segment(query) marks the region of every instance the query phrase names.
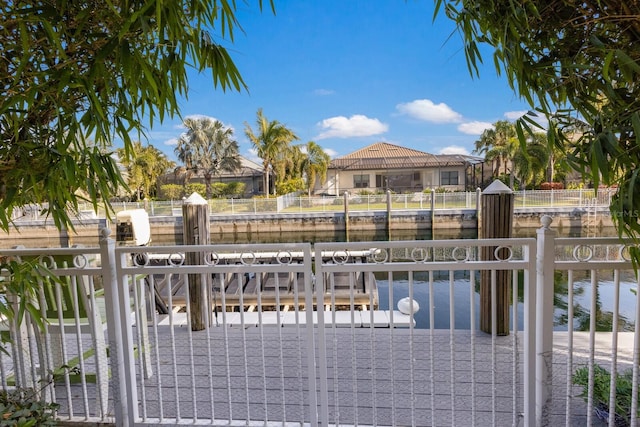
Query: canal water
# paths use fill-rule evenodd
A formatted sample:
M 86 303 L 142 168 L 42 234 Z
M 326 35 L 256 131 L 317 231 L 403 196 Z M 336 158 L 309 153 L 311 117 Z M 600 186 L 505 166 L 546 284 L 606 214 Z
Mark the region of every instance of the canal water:
M 470 329 L 472 324 L 471 307 L 473 302 L 475 326 L 479 326 L 479 278 L 476 276 L 474 290 L 467 272 L 466 278 L 456 274 L 452 285 L 448 277 L 437 278 L 433 283 L 433 296 L 429 293 L 430 288 L 428 278 L 415 275 L 413 282 L 413 297 L 421 308 L 415 314 L 416 328 L 430 328 L 429 304 L 433 303 L 434 319 L 434 329 L 448 329 L 451 325 L 451 306 L 450 295 L 453 288 L 453 326 L 457 329 Z M 607 272 L 598 272 L 601 279 L 596 287 L 596 331 L 612 331 L 613 320 L 615 283 Z M 573 308 L 574 312 L 573 329 L 577 331 L 589 331 L 591 300 L 593 291 L 590 279 L 586 277 L 576 280 L 574 275 L 573 296 Z M 620 284 L 620 293 L 618 325 L 620 331 L 633 331 L 635 315 L 637 286 L 630 273 Z M 568 282 L 566 274 L 555 274 L 554 320 L 554 330 L 565 332 L 568 328 Z M 380 275 L 377 279 L 380 307 L 385 309 L 389 307 L 390 295 L 394 302 L 393 307 L 397 307 L 397 301 L 409 295 L 409 279 L 394 279 L 392 291 L 389 287 L 389 283 L 385 275 Z M 519 331 L 523 329 L 524 300 L 522 294 L 523 288 L 521 282 L 518 291 L 517 318 Z M 510 304 L 510 316 L 514 312 Z
M 468 329 L 472 326 L 471 314 L 473 301 L 475 324 L 479 325 L 479 277 L 475 278 L 473 290 L 468 273 L 456 273 L 452 286 L 447 272 L 442 272 L 434 278 L 433 288 L 433 301 L 430 300 L 428 273 L 413 275 L 413 296 L 421 308 L 415 315 L 417 328 L 430 328 L 429 304 L 432 302 L 434 307 L 434 328 L 447 329 L 451 326 L 451 310 L 450 293 L 453 292 L 453 321 L 455 329 Z M 333 242 L 346 240 L 344 233 L 311 233 L 257 234 L 252 235 L 228 234 L 218 236 L 212 235 L 212 242 L 221 243 L 238 243 Z M 600 280 L 596 289 L 596 330 L 610 331 L 613 321 L 614 299 L 614 284 L 611 272 L 599 272 Z M 574 297 L 573 306 L 574 312 L 573 329 L 583 331 L 589 328 L 592 287 L 590 280 L 585 273 L 575 272 L 573 291 Z M 620 285 L 619 317 L 618 322 L 620 331 L 633 330 L 636 306 L 635 301 L 636 284 L 631 271 Z M 396 307 L 399 300 L 409 295 L 409 280 L 395 275 L 391 292 L 386 274 L 378 274 L 376 278 L 379 294 L 380 309 L 388 309 L 390 298 L 395 302 L 391 306 Z M 428 231 L 393 231 L 391 240 L 422 240 L 477 239 L 476 230 L 438 230 L 434 236 Z M 568 326 L 567 274 L 556 273 L 555 278 L 554 318 L 555 330 L 566 331 Z M 360 232 L 351 234 L 350 241 L 373 241 L 388 240 L 385 232 Z M 523 286 L 520 282 L 517 311 L 518 329 L 522 329 L 524 308 L 522 292 Z M 567 231 L 559 230 L 558 237 L 593 237 L 587 235 L 585 230 L 573 229 Z M 514 237 L 535 237 L 536 229 L 524 229 L 514 232 Z M 614 229 L 604 229 L 599 232 L 599 237 L 616 236 Z

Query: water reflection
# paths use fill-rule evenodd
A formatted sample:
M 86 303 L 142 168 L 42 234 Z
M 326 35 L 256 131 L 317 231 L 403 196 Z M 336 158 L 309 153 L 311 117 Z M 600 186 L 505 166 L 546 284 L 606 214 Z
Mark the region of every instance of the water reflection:
M 474 288 L 468 272 L 457 272 L 451 281 L 448 276 L 448 272 L 435 273 L 433 284 L 433 296 L 431 296 L 427 273 L 413 275 L 413 297 L 420 306 L 420 310 L 415 314 L 416 328 L 430 328 L 429 303 L 433 304 L 434 329 L 449 329 L 452 321 L 455 329 L 468 329 L 479 324 L 479 276 L 477 272 L 474 281 Z M 595 331 L 613 331 L 615 285 L 612 272 L 599 271 L 595 289 Z M 592 298 L 594 294 L 589 271 L 576 271 L 573 278 L 573 331 L 588 331 L 590 327 Z M 621 275 L 619 287 L 618 331 L 633 331 L 636 307 L 636 286 L 633 270 Z M 556 272 L 554 279 L 554 330 L 567 331 L 569 326 L 569 317 L 568 276 L 567 272 Z M 394 301 L 393 308 L 399 300 L 409 295 L 409 281 L 407 277 L 395 276 L 390 290 L 387 274 L 378 274 L 377 278 L 380 308 L 388 308 L 390 298 Z M 518 329 L 523 330 L 523 320 L 524 306 L 522 273 L 518 281 L 517 313 Z M 451 313 L 451 292 L 453 292 L 453 317 Z M 511 305 L 510 314 L 514 313 Z

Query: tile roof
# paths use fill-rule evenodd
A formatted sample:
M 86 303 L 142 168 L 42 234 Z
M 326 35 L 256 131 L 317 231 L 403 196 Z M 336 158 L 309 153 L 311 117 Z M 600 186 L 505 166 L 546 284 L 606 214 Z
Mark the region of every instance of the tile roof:
M 333 160 L 330 165 L 330 169 L 353 170 L 382 169 L 403 169 L 437 167 L 450 166 L 464 166 L 470 163 L 477 163 L 483 160 L 480 158 L 469 156 L 452 154 L 450 155 L 436 155 L 384 142 L 378 142 L 344 156 Z

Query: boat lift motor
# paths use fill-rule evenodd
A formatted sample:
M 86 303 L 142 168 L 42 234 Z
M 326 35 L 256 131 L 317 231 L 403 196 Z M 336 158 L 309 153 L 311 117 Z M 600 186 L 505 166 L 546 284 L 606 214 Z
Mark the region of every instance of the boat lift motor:
M 148 213 L 143 209 L 122 210 L 116 214 L 116 240 L 120 245 L 141 246 L 145 246 L 151 243 L 151 233 Z

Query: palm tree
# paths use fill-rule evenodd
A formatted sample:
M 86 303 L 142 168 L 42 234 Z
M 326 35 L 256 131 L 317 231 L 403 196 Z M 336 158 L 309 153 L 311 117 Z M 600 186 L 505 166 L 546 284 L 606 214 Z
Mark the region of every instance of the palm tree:
M 516 151 L 511 159 L 513 167 L 513 173 L 521 182 L 524 187 L 531 186 L 535 187 L 545 180 L 546 175 L 551 156 L 550 150 L 547 141 L 546 135 L 542 133 L 536 133 L 527 141 L 526 150 L 522 149 Z
M 509 174 L 508 162 L 516 152 L 519 146 L 516 130 L 513 123 L 506 121 L 499 121 L 494 124 L 493 128 L 485 130 L 481 135 L 480 139 L 475 142 L 475 148 L 474 152 L 481 155 L 484 154 L 486 160 L 494 162 L 494 176 L 499 176 L 501 172 L 500 169 L 504 164 L 504 174 Z
M 279 159 L 282 159 L 283 153 L 286 153 L 290 143 L 295 140 L 299 139 L 293 132 L 284 125 L 277 121 L 269 121 L 263 114 L 262 108 L 257 111 L 256 129 L 255 133 L 247 122 L 245 125 L 245 133 L 247 137 L 252 143 L 258 155 L 263 161 L 263 172 L 264 176 L 263 180 L 265 193 L 268 198 L 270 191 L 269 174 L 275 167 Z M 284 177 L 280 176 L 281 180 Z
M 306 177 L 306 182 L 308 194 L 311 197 L 311 192 L 315 186 L 317 178 L 322 182 L 324 182 L 326 178 L 326 174 L 331 160 L 329 155 L 318 144 L 313 141 L 309 141 L 305 146 L 306 158 L 303 164 L 302 169 Z
M 132 156 L 126 156 L 123 148 L 118 149 L 117 152 L 121 162 L 126 169 L 127 182 L 129 187 L 135 192 L 135 197 L 138 201 L 144 196 L 154 196 L 158 178 L 168 170 L 175 166 L 174 162 L 170 161 L 163 152 L 151 145 L 143 146 L 141 142 L 137 141 L 132 144 Z
M 222 122 L 208 117 L 186 118 L 183 125 L 188 129 L 180 137 L 175 151 L 179 160 L 184 163 L 187 173 L 191 170 L 195 172 L 202 171 L 205 182 L 207 199 L 211 197 L 211 182 L 213 177 L 223 171 L 232 172 L 240 167 L 239 145 L 233 138 L 233 129 L 224 126 Z

